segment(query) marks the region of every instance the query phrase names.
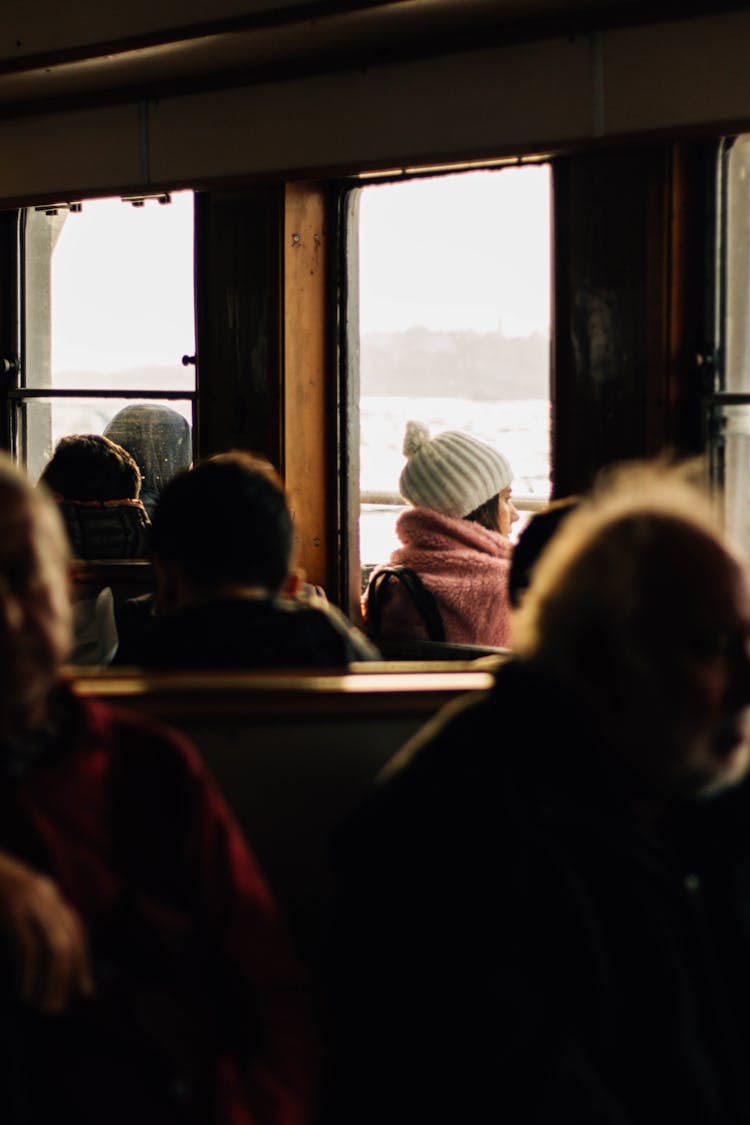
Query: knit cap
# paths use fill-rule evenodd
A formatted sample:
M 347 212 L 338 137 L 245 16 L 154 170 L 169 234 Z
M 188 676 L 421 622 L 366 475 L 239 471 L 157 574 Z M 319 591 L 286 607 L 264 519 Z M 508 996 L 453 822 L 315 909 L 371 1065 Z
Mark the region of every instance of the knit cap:
M 447 431 L 430 438 L 428 428 L 419 421 L 407 421 L 403 449 L 407 461 L 399 480 L 400 495 L 413 506 L 428 508 L 450 517 L 463 518 L 508 486 L 512 480 L 512 470 L 507 458 L 487 443 L 462 431 Z

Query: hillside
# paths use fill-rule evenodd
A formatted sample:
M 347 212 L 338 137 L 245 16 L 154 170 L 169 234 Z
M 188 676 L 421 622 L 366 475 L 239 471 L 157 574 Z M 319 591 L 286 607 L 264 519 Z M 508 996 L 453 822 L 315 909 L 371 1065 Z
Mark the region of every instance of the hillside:
M 527 337 L 506 337 L 497 332 L 438 331 L 422 328 L 413 328 L 403 332 L 365 334 L 361 339 L 360 369 L 361 393 L 366 396 L 465 397 L 482 400 L 507 400 L 547 398 L 549 391 L 549 341 L 539 332 Z

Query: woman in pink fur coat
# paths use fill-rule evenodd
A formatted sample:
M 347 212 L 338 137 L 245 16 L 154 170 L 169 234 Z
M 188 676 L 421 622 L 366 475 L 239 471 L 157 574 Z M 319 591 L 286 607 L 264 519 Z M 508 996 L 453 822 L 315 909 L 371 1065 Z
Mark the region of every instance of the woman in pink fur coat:
M 512 471 L 506 456 L 468 433 L 450 430 L 431 438 L 427 427 L 418 421 L 407 422 L 403 451 L 407 461 L 399 481 L 400 493 L 411 506 L 398 517 L 396 531 L 402 546 L 393 552 L 389 562 L 414 569 L 435 600 L 443 621 L 446 642 L 506 647 L 510 644 L 510 607 L 508 599 L 508 578 L 512 548 L 509 537 L 512 524 L 519 518 L 511 498 Z M 391 579 L 387 584 L 379 635 L 381 639 L 425 639 L 428 633 L 416 606 L 401 584 Z M 367 623 L 367 595 L 362 606 Z

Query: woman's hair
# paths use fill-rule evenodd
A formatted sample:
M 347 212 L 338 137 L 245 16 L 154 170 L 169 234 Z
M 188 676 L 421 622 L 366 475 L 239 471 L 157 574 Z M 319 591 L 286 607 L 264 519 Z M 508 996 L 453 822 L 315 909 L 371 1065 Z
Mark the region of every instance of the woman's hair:
M 499 514 L 499 501 L 500 493 L 498 492 L 463 518 L 469 521 L 474 522 L 494 532 L 500 533 Z
M 141 486 L 141 474 L 135 459 L 121 446 L 103 435 L 93 434 L 78 434 L 64 437 L 57 443 L 52 457 L 41 474 L 40 480 L 53 492 L 67 501 L 110 501 L 138 499 Z

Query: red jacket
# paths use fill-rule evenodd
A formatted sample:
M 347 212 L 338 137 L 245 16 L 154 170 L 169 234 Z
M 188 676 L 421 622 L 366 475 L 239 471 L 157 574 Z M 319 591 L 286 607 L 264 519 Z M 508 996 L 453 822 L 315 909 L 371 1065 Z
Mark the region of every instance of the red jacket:
M 303 1125 L 310 1117 L 317 1058 L 310 1000 L 302 974 L 292 956 L 272 898 L 238 828 L 190 744 L 178 734 L 135 715 L 77 699 L 64 692 L 61 722 L 36 763 L 15 776 L 7 767 L 0 783 L 0 847 L 51 874 L 88 926 L 96 981 L 96 997 L 78 1002 L 61 1017 L 40 1017 L 18 1009 L 8 1037 L 15 1043 L 18 1097 L 34 1108 L 22 1120 L 56 1119 L 90 1125 L 171 1125 L 172 1121 L 219 1125 Z

